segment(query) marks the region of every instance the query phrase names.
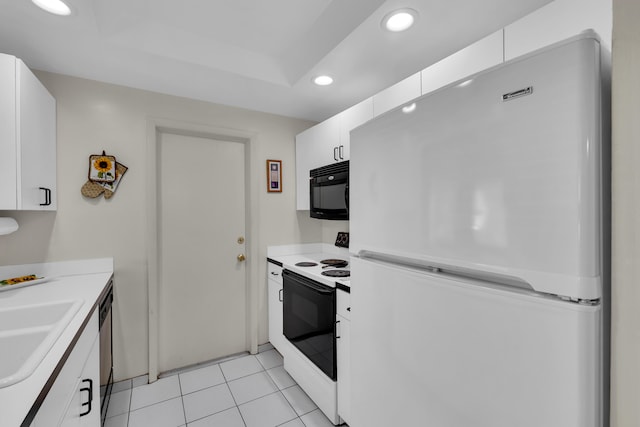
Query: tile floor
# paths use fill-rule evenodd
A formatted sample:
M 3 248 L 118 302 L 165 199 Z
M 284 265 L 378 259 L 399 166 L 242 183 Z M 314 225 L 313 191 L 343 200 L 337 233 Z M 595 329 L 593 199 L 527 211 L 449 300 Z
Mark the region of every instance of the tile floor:
M 162 378 L 151 384 L 146 384 L 146 377 L 115 383 L 107 413 L 106 427 L 276 427 L 334 427 L 331 423 L 284 369 L 282 356 L 269 345 L 256 355 L 248 355 L 182 372 Z

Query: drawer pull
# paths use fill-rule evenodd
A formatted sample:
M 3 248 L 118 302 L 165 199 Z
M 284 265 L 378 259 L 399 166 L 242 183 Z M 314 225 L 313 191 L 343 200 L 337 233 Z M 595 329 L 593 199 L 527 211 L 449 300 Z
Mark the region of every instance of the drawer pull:
M 43 187 L 39 187 L 39 190 L 41 190 L 45 192 L 45 201 L 44 203 L 40 203 L 40 206 L 50 206 L 52 202 L 51 199 L 51 189 Z
M 92 411 L 93 389 L 93 380 L 91 379 L 83 379 L 83 383 L 87 382 L 89 383 L 89 387 L 84 387 L 79 390 L 82 392 L 87 391 L 88 393 L 88 398 L 87 402 L 81 404 L 82 407 L 88 406 L 87 410 L 86 411 L 81 413 L 80 417 L 87 415 Z

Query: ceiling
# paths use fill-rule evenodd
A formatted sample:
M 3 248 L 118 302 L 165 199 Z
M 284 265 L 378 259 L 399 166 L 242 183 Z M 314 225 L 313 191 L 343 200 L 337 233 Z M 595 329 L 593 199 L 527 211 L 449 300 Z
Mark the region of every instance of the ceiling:
M 47 14 L 28 0 L 0 0 L 0 51 L 22 58 L 31 68 L 276 114 L 321 121 L 370 96 L 529 13 L 552 0 L 199 0 L 66 0 L 73 12 L 71 16 L 61 17 Z M 403 33 L 381 31 L 380 22 L 390 10 L 409 7 L 420 13 L 415 26 Z M 332 86 L 320 87 L 311 84 L 312 77 L 327 73 L 336 80 Z

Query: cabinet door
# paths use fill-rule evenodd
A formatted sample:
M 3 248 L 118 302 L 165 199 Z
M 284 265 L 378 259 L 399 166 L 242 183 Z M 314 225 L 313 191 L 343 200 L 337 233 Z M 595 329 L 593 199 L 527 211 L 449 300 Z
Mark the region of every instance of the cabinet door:
M 97 311 L 94 311 L 89 322 L 74 347 L 43 402 L 31 425 L 33 427 L 50 427 L 64 425 L 74 426 L 83 425 L 96 427 L 100 425 L 99 406 L 99 371 L 98 316 Z M 81 424 L 80 411 L 83 402 L 87 401 L 88 392 L 83 392 L 79 390 L 89 384 L 81 382 L 95 368 L 94 384 L 95 382 L 94 394 L 95 402 L 92 402 L 92 410 L 97 412 L 97 424 L 94 423 L 95 418 L 91 417 L 87 419 L 87 424 Z M 98 357 L 97 361 L 93 360 Z
M 612 9 L 611 0 L 556 0 L 548 4 L 513 23 L 505 28 L 505 60 L 511 59 L 578 34 L 587 29 L 594 29 L 601 38 L 603 45 L 609 49 L 611 48 L 612 26 Z
M 58 427 L 80 427 L 80 420 L 77 414 L 78 409 L 81 403 L 80 400 L 80 393 L 76 392 L 80 388 L 80 380 L 79 377 L 76 381 L 75 389 L 76 391 L 71 395 L 71 399 L 64 410 L 64 415 Z
M 17 98 L 18 104 L 17 108 L 19 125 L 18 144 L 20 151 L 20 179 L 18 183 L 18 209 L 27 210 L 56 210 L 56 101 L 42 84 L 21 60 L 16 60 L 18 93 Z
M 278 351 L 282 352 L 282 343 L 285 339 L 283 333 L 283 322 L 282 299 L 282 284 L 274 280 L 270 279 L 268 281 L 268 316 L 269 322 L 268 326 L 269 332 L 269 339 L 271 343 Z
M 336 316 L 338 323 L 337 327 L 338 337 L 336 341 L 337 377 L 338 415 L 348 424 L 350 423 L 351 413 L 351 367 L 350 361 L 351 357 L 350 344 L 350 334 L 351 332 L 349 320 L 339 315 Z
M 17 208 L 17 165 L 16 160 L 17 156 L 16 141 L 16 114 L 15 61 L 15 57 L 4 54 L 0 54 L 0 165 L 0 210 L 12 210 Z
M 373 118 L 373 98 L 369 98 L 347 109 L 339 114 L 340 130 L 338 151 L 339 153 L 340 161 L 350 160 L 350 131 L 355 128 L 365 123 Z
M 101 421 L 100 394 L 100 354 L 100 350 L 99 339 L 96 339 L 86 363 L 80 379 L 78 392 L 80 404 L 79 408 L 79 412 L 75 411 L 78 415 L 79 425 L 83 427 L 96 427 L 100 425 Z
M 339 118 L 335 116 L 303 132 L 296 136 L 296 190 L 297 210 L 309 210 L 309 171 L 318 167 L 326 165 L 337 161 L 334 157 L 335 150 L 339 145 Z
M 422 94 L 426 94 L 471 75 L 499 64 L 503 62 L 503 31 L 500 30 L 449 56 L 427 68 L 421 72 L 422 84 Z
M 97 427 L 101 424 L 100 411 L 99 388 L 99 340 L 96 338 L 90 352 L 83 370 L 77 380 L 74 394 L 66 410 L 65 415 L 61 423 L 61 427 Z

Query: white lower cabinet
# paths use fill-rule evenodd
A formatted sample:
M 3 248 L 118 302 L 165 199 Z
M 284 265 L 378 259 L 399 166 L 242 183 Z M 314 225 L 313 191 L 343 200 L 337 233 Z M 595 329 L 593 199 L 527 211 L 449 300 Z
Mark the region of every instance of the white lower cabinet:
M 268 326 L 269 334 L 269 340 L 274 347 L 282 354 L 282 350 L 285 339 L 283 332 L 283 316 L 282 293 L 283 286 L 282 283 L 282 267 L 268 261 L 268 316 L 269 322 Z
M 96 310 L 92 315 L 83 332 L 79 338 L 43 402 L 31 425 L 33 427 L 100 427 L 99 356 L 98 323 L 98 315 Z
M 351 340 L 350 313 L 350 294 L 342 290 L 338 289 L 336 292 L 337 312 L 336 319 L 337 325 L 336 329 L 337 333 L 336 345 L 337 371 L 337 411 L 342 420 L 348 424 L 350 423 L 351 415 L 351 357 L 350 344 Z

